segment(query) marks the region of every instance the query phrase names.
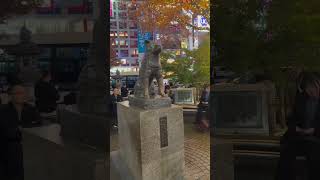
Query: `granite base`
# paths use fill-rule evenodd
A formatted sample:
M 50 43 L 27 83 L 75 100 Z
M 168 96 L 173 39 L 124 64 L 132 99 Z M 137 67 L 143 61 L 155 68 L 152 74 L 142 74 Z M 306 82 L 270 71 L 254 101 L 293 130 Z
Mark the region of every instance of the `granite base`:
M 128 102 L 123 102 L 118 104 L 118 110 L 119 152 L 120 162 L 125 164 L 132 176 L 133 180 L 184 180 L 184 133 L 183 112 L 181 107 L 173 105 L 171 107 L 154 109 L 147 110 L 130 106 Z
M 138 107 L 144 109 L 155 109 L 162 108 L 171 107 L 172 102 L 170 98 L 168 97 L 163 97 L 159 98 L 151 99 L 138 98 L 134 96 L 129 96 L 128 98 L 130 106 Z
M 109 132 L 108 121 L 108 117 L 104 116 L 100 116 L 89 114 L 80 113 L 77 109 L 67 108 L 59 108 L 57 114 L 58 120 L 61 124 L 61 136 L 68 139 L 71 139 L 79 143 L 88 145 L 99 149 L 106 150 L 108 146 L 107 141 L 108 136 Z

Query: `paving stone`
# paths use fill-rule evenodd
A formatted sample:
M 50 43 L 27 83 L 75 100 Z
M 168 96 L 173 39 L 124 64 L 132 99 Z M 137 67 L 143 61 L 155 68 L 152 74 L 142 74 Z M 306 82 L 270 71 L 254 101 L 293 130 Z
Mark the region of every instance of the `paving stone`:
M 185 142 L 184 146 L 185 154 L 185 180 L 210 180 L 210 133 L 205 133 L 199 132 L 192 127 L 195 125 L 191 124 L 185 123 Z M 117 134 L 115 134 L 110 137 L 111 145 L 111 151 L 118 150 L 117 139 Z

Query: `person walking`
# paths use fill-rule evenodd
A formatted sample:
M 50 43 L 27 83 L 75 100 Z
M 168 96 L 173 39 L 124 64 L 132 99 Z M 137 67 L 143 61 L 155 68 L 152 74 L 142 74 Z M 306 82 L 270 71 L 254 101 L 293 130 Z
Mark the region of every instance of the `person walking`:
M 35 94 L 36 102 L 36 106 L 41 113 L 50 113 L 56 110 L 57 106 L 57 101 L 58 101 L 60 97 L 58 92 L 55 87 L 51 82 L 51 75 L 49 71 L 44 71 L 40 80 L 36 83 L 35 88 Z
M 22 137 L 21 128 L 25 128 L 37 126 L 41 126 L 41 120 L 39 114 L 36 109 L 32 106 L 26 103 L 27 99 L 27 93 L 24 86 L 18 83 L 9 88 L 8 92 L 10 96 L 10 103 L 0 106 L 0 139 L 1 143 L 0 154 L 0 179 L 9 180 L 23 180 L 24 178 L 23 158 Z
M 320 80 L 317 74 L 313 73 L 302 73 L 299 77 L 296 98 L 293 110 L 287 121 L 288 130 L 282 137 L 280 145 L 280 156 L 275 180 L 292 180 L 296 179 L 296 170 L 295 166 L 296 156 L 305 156 L 307 160 L 308 180 L 319 180 L 319 175 L 320 153 L 320 102 L 319 104 L 320 96 Z
M 111 102 L 110 106 L 112 114 L 112 124 L 113 128 L 117 128 L 118 127 L 117 112 L 117 104 L 118 102 L 122 102 L 123 100 L 122 96 L 120 94 L 120 90 L 117 88 L 116 87 L 113 91 L 113 94 L 111 95 L 111 99 L 110 103 Z
M 200 98 L 200 102 L 197 107 L 197 111 L 195 125 L 196 123 L 199 127 L 199 128 L 203 130 L 209 128 L 209 125 L 207 116 L 208 112 L 208 108 L 210 92 L 210 87 L 209 85 L 205 85 Z

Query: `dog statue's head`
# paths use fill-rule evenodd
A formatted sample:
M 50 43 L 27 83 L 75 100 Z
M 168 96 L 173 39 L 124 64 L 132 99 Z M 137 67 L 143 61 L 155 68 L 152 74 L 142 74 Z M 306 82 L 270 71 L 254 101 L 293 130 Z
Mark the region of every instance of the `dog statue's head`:
M 153 55 L 158 56 L 161 52 L 161 46 L 158 45 L 150 41 L 146 40 L 145 42 L 146 50 L 152 53 Z

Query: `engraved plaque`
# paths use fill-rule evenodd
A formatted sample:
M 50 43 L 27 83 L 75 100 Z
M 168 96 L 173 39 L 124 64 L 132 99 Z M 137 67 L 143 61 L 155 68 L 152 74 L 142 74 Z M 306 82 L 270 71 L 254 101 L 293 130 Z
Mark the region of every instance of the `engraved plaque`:
M 159 119 L 160 123 L 160 146 L 161 148 L 169 146 L 168 145 L 168 137 L 167 122 L 167 117 L 160 117 L 160 121 Z

